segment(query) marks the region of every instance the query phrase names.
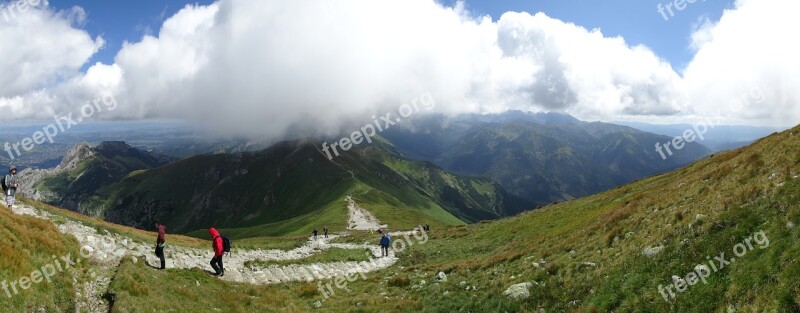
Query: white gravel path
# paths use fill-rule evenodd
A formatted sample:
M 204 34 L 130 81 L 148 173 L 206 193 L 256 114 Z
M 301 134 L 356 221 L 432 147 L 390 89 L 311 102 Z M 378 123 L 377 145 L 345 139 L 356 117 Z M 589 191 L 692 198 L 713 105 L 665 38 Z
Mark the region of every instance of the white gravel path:
M 219 278 L 228 281 L 256 284 L 272 284 L 296 281 L 311 281 L 319 279 L 327 279 L 348 274 L 373 272 L 393 265 L 398 260 L 392 251 L 389 257 L 374 257 L 380 255 L 379 246 L 370 244 L 357 244 L 331 243 L 330 240 L 342 236 L 333 234 L 327 238 L 309 239 L 303 246 L 290 250 L 239 250 L 234 248 L 232 255 L 224 257 L 225 276 Z M 116 268 L 123 257 L 128 256 L 144 258 L 148 264 L 155 266 L 159 261 L 154 252 L 154 244 L 150 242 L 142 243 L 123 236 L 105 231 L 101 234 L 94 228 L 77 221 L 58 218 L 59 222 L 54 223 L 62 233 L 72 235 L 79 241 L 85 251 L 91 251 L 90 257 L 93 266 L 91 272 L 93 279 L 76 294 L 83 306 L 91 312 L 107 312 L 108 308 L 100 298 L 107 289 Z M 304 258 L 329 248 L 362 249 L 373 256 L 369 262 L 338 262 L 297 265 L 261 267 L 245 267 L 243 263 L 253 260 L 295 260 Z M 170 245 L 167 237 L 168 244 L 165 250 L 167 268 L 191 269 L 197 268 L 211 271 L 209 262 L 213 255 L 210 244 L 208 249 L 199 249 Z M 356 205 L 352 198 L 347 197 L 350 220 L 353 229 L 376 229 L 386 225 L 380 225 L 373 215 Z M 30 215 L 44 219 L 53 220 L 54 216 L 50 213 L 23 205 L 13 207 L 14 213 Z

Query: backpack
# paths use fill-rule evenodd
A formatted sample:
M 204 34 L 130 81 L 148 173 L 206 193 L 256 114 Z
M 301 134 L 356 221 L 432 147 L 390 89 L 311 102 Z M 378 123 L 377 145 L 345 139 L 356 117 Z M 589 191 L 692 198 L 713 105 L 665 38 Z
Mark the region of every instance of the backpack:
M 2 185 L 2 189 L 4 193 L 7 192 L 8 188 L 6 184 L 6 178 L 4 175 L 2 179 L 0 182 Z
M 223 246 L 223 252 L 231 253 L 231 241 L 227 236 L 221 235 Z

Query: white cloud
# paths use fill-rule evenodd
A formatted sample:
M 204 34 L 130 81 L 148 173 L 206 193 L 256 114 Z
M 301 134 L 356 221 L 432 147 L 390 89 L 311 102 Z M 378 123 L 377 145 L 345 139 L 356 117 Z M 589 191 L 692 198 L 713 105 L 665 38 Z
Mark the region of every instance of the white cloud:
M 768 125 L 794 125 L 800 122 L 800 111 L 798 105 L 800 98 L 800 44 L 795 33 L 800 27 L 800 19 L 795 18 L 800 9 L 800 2 L 788 0 L 738 0 L 735 9 L 726 11 L 718 23 L 707 23 L 694 34 L 692 46 L 697 48 L 696 55 L 685 70 L 684 79 L 692 102 L 689 113 L 708 115 L 720 114 L 730 123 L 742 123 Z
M 0 111 L 4 104 L 37 90 L 44 88 L 50 88 L 64 79 L 78 75 L 81 66 L 97 51 L 103 46 L 104 41 L 100 37 L 93 39 L 84 31 L 73 28 L 73 22 L 81 18 L 79 13 L 54 12 L 46 6 L 46 2 L 41 2 L 45 4 L 35 7 L 27 6 L 22 9 L 16 6 L 0 5 L 0 99 Z M 21 108 L 13 112 L 24 115 L 30 115 L 35 108 Z M 81 10 L 69 12 L 83 12 Z
M 103 90 L 113 91 L 120 108 L 100 118 L 189 118 L 219 133 L 281 137 L 288 128 L 335 132 L 346 121 L 364 124 L 374 114 L 382 115 L 424 92 L 432 93 L 441 112 L 497 112 L 511 109 L 564 111 L 588 120 L 620 118 L 687 117 L 717 114 L 715 110 L 748 87 L 758 86 L 767 105 L 746 106 L 740 111 L 720 112 L 745 123 L 795 122 L 800 116 L 773 111 L 777 108 L 791 111 L 797 98 L 798 76 L 797 45 L 790 32 L 799 27 L 792 17 L 794 2 L 775 0 L 741 1 L 717 23 L 704 23 L 692 36 L 697 55 L 681 75 L 645 46 L 630 46 L 621 38 L 607 38 L 598 30 L 589 30 L 541 14 L 505 13 L 497 22 L 485 17 L 469 17 L 462 7 L 445 8 L 430 0 L 261 1 L 223 0 L 208 6 L 188 6 L 166 20 L 157 36 L 144 36 L 140 41 L 124 44 L 113 65 L 95 64 L 84 74 L 71 76 L 103 42 L 91 39 L 85 32 L 73 28 L 63 31 L 85 40 L 66 49 L 86 52 L 57 66 L 64 74 L 30 78 L 31 83 L 0 91 L 0 108 L 7 106 L 15 117 L 31 117 L 35 113 L 74 109 Z M 69 28 L 71 21 L 62 14 L 42 12 L 53 23 Z M 35 97 L 34 91 L 61 77 L 60 83 Z M 0 64 L 17 69 L 12 63 Z

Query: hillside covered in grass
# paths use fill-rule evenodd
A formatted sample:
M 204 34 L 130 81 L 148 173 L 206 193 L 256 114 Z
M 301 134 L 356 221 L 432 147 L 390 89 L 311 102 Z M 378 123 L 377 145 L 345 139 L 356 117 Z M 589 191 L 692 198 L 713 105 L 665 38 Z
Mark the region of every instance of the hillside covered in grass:
M 447 311 L 496 312 L 553 312 L 576 311 L 603 312 L 796 312 L 800 307 L 797 258 L 800 254 L 800 204 L 800 127 L 761 139 L 752 146 L 715 155 L 674 172 L 641 180 L 604 193 L 557 204 L 509 218 L 470 225 L 433 227 L 425 242 L 397 235 L 394 239 L 415 243 L 397 251 L 398 262 L 385 270 L 368 273 L 336 288 L 334 280 L 258 285 L 220 281 L 202 271 L 172 269 L 159 273 L 139 262 L 122 261 L 108 289 L 115 295 L 114 312 L 152 312 L 180 302 L 184 308 L 227 312 L 268 311 L 442 312 Z M 672 276 L 685 277 L 700 264 L 708 265 L 718 256 L 724 256 L 726 264 L 717 263 L 705 278 L 665 298 L 658 288 L 676 284 Z M 375 236 L 365 232 L 354 232 L 342 242 L 376 241 Z M 503 295 L 509 287 L 527 282 L 514 297 Z M 99 221 L 97 227 L 113 227 Z
M 426 223 L 439 226 L 453 225 L 510 215 L 529 209 L 529 203 L 507 194 L 499 185 L 487 179 L 452 175 L 431 164 L 403 159 L 378 146 L 360 147 L 329 160 L 319 151 L 320 141 L 292 141 L 280 143 L 268 149 L 256 152 L 196 156 L 158 168 L 132 173 L 108 189 L 116 190 L 107 201 L 106 220 L 138 227 L 147 227 L 156 217 L 172 226 L 175 231 L 203 236 L 203 230 L 212 225 L 223 229 L 236 238 L 307 234 L 314 228 L 328 227 L 336 231 L 345 229 L 347 220 L 346 196 L 352 195 L 359 204 L 369 207 L 380 220 L 400 228 L 409 228 Z
M 38 270 L 41 276 L 41 269 L 49 264 L 54 266 L 54 257 L 59 258 L 69 253 L 77 254 L 79 247 L 74 238 L 62 236 L 57 229 L 51 222 L 28 216 L 21 216 L 13 214 L 4 206 L 0 206 L 0 237 L 4 238 L 0 242 L 0 284 L 0 306 L 6 312 L 33 312 L 41 310 L 48 312 L 63 312 L 75 310 L 77 303 L 74 298 L 74 292 L 77 287 L 72 277 L 84 277 L 87 266 L 80 264 L 68 272 L 60 272 L 56 275 L 51 276 L 49 283 L 42 282 L 35 284 L 30 281 L 33 272 Z M 21 277 L 29 277 L 24 281 L 20 284 Z M 25 284 L 29 288 L 22 288 Z M 40 281 L 44 278 L 39 276 Z

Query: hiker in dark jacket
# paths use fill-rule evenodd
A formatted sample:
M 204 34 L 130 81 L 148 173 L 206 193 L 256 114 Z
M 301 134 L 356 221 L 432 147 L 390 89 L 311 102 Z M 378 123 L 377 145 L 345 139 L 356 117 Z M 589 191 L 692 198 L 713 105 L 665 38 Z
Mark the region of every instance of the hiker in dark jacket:
M 165 226 L 161 224 L 157 219 L 155 225 L 158 232 L 157 240 L 156 245 L 155 252 L 156 256 L 160 258 L 160 269 L 165 269 L 165 257 L 164 253 L 165 241 Z
M 386 257 L 389 256 L 389 251 L 390 241 L 389 237 L 386 236 L 388 235 L 382 235 L 380 242 L 382 257 Z
M 213 227 L 209 229 L 209 234 L 213 237 L 212 243 L 212 247 L 214 252 L 214 256 L 210 263 L 212 267 L 215 271 L 215 276 L 224 276 L 223 255 L 224 255 L 223 242 L 222 238 L 218 230 Z
M 325 227 L 323 229 L 324 234 L 324 238 L 328 238 L 328 229 L 329 228 Z
M 313 235 L 313 239 L 316 240 L 317 238 L 318 232 L 316 228 L 314 228 L 312 233 Z
M 4 177 L 6 190 L 4 190 L 5 194 L 6 203 L 9 209 L 11 209 L 15 202 L 15 197 L 18 186 L 17 173 L 17 168 L 12 166 L 10 169 L 8 174 Z

